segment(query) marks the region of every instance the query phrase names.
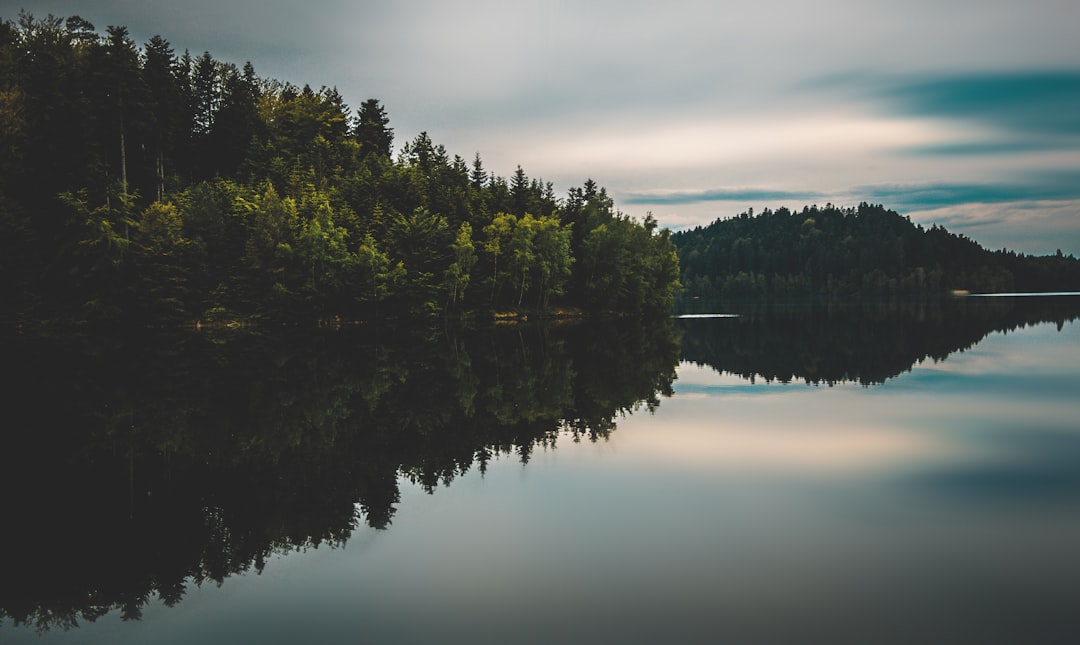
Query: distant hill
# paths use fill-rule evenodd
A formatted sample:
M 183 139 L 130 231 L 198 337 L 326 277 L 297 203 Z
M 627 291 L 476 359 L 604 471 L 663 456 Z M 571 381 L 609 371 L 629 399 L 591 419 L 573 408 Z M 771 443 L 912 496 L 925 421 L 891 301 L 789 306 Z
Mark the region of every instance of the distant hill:
M 1080 260 L 1070 255 L 1031 256 L 1006 250 L 990 251 L 972 240 L 935 225 L 926 229 L 884 206 L 864 203 L 854 208 L 808 206 L 797 212 L 783 208 L 754 215 L 752 211 L 671 235 L 680 258 L 681 280 L 687 297 L 926 294 L 960 290 L 975 292 L 1048 291 L 1080 290 Z

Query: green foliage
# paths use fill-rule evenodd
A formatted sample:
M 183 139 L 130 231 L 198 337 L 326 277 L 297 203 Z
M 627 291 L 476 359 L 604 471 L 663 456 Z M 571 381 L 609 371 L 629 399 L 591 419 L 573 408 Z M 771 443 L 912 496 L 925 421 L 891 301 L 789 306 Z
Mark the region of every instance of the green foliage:
M 456 304 L 462 297 L 469 283 L 472 269 L 477 261 L 475 246 L 472 239 L 472 228 L 468 222 L 463 222 L 451 248 L 454 260 L 444 274 L 445 285 L 448 292 L 448 299 L 450 304 Z
M 303 271 L 301 290 L 306 300 L 316 306 L 319 313 L 324 314 L 339 303 L 342 293 L 356 264 L 356 256 L 348 250 L 347 232 L 335 222 L 334 214 L 329 204 L 324 201 L 317 208 L 314 216 L 303 223 L 297 239 L 297 259 Z
M 585 238 L 582 244 L 587 269 L 584 275 L 583 289 L 587 298 L 605 309 L 617 311 L 640 311 L 655 315 L 669 311 L 674 298 L 681 288 L 678 278 L 677 257 L 668 232 L 654 233 L 655 226 L 642 226 L 624 216 L 617 216 L 592 230 Z M 651 223 L 651 215 L 645 222 Z
M 583 310 L 643 314 L 669 308 L 679 277 L 663 268 L 672 252 L 666 232 L 655 233 L 655 221 L 638 222 L 614 211 L 613 201 L 591 180 L 557 200 L 551 183 L 529 177 L 519 165 L 510 180 L 487 173 L 478 154 L 471 166 L 422 132 L 392 157 L 393 134 L 386 111 L 376 99 L 367 99 L 353 115 L 336 89 L 301 87 L 257 77 L 251 62 L 239 67 L 209 54 L 177 56 L 168 40 L 155 35 L 140 49 L 123 27 L 110 27 L 102 37 L 82 18 L 35 20 L 24 14 L 16 24 L 0 20 L 0 166 L 0 230 L 5 312 L 16 318 L 145 322 L 386 315 L 432 315 L 451 307 L 462 315 L 484 310 L 577 306 Z
M 381 251 L 378 244 L 372 235 L 368 232 L 363 238 L 357 252 L 357 266 L 359 274 L 360 286 L 356 294 L 359 299 L 367 299 L 370 293 L 370 301 L 376 304 L 386 299 L 400 288 L 405 281 L 407 272 L 402 261 L 394 262 L 386 252 Z
M 571 229 L 553 216 L 535 216 L 527 212 L 521 218 L 509 213 L 498 213 L 484 229 L 483 251 L 490 257 L 492 270 L 491 283 L 491 294 L 493 305 L 509 305 L 520 307 L 527 302 L 533 302 L 540 310 L 549 306 L 551 295 L 562 296 L 574 262 L 570 247 Z M 505 302 L 500 300 L 503 285 L 510 287 L 509 293 L 515 294 Z
M 516 227 L 517 219 L 514 215 L 506 213 L 499 213 L 493 217 L 491 223 L 484 227 L 485 238 L 483 247 L 487 254 L 491 256 L 492 268 L 492 275 L 491 279 L 492 289 L 491 295 L 493 306 L 501 285 L 499 271 L 499 257 L 509 252 L 512 231 Z
M 147 310 L 142 314 L 148 321 L 156 319 L 172 322 L 182 321 L 185 317 L 190 292 L 188 265 L 192 242 L 183 236 L 183 219 L 179 209 L 172 203 L 154 202 L 141 213 L 134 223 L 133 229 L 132 244 L 138 251 L 133 262 L 138 281 L 136 288 L 141 295 L 140 304 Z
M 533 256 L 533 265 L 529 268 L 534 277 L 533 282 L 537 285 L 538 307 L 545 308 L 549 303 L 550 295 L 563 295 L 565 284 L 571 273 L 571 268 L 574 260 L 570 253 L 570 241 L 571 233 L 569 227 L 561 225 L 556 218 L 547 216 L 535 218 L 527 214 L 520 222 L 520 226 L 529 229 L 532 238 Z

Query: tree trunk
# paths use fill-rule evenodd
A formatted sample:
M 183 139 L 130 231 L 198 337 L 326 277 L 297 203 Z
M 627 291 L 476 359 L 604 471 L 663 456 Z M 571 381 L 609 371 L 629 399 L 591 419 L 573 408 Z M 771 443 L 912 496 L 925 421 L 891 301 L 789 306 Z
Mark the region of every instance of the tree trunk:
M 121 169 L 121 187 L 123 196 L 127 198 L 128 189 L 126 159 L 125 126 L 123 112 L 123 101 L 122 94 L 120 94 L 119 107 L 120 112 L 119 117 L 119 123 L 120 127 L 119 134 Z
M 164 187 L 164 174 L 163 153 L 159 150 L 157 157 L 157 162 L 156 167 L 157 173 L 157 192 L 156 197 L 159 202 L 163 201 Z

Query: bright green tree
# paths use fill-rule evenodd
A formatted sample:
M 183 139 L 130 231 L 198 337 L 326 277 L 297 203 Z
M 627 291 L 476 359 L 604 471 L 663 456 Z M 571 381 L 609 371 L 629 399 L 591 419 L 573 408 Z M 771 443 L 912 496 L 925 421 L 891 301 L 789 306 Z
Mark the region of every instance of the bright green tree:
M 453 261 L 444 274 L 445 287 L 448 292 L 448 302 L 452 305 L 462 298 L 469 283 L 472 269 L 477 260 L 474 244 L 472 238 L 472 226 L 467 222 L 462 222 L 452 247 Z
M 268 313 L 281 313 L 287 307 L 298 284 L 291 284 L 290 268 L 295 260 L 300 224 L 296 202 L 291 198 L 281 198 L 269 182 L 262 194 L 258 194 L 250 201 L 241 199 L 237 202 L 247 211 L 249 232 L 244 248 L 244 265 L 248 276 L 247 283 L 249 291 L 248 301 L 255 309 Z
M 135 300 L 143 310 L 143 315 L 149 318 L 176 321 L 191 318 L 193 313 L 189 307 L 189 274 L 191 242 L 183 236 L 183 221 L 181 212 L 174 203 L 154 202 L 139 214 L 133 224 L 132 245 L 135 252 L 136 296 Z
M 491 223 L 483 228 L 484 236 L 483 249 L 491 256 L 492 266 L 492 283 L 491 303 L 494 307 L 500 285 L 501 286 L 499 270 L 499 257 L 508 253 L 510 249 L 511 237 L 517 223 L 517 219 L 514 215 L 507 213 L 498 213 L 493 218 Z
M 356 263 L 356 256 L 350 253 L 347 244 L 347 231 L 335 223 L 333 211 L 329 203 L 323 201 L 316 210 L 314 217 L 303 223 L 299 236 L 297 253 L 300 266 L 304 274 L 302 289 L 308 300 L 318 306 L 320 312 L 324 314 L 335 313 L 328 310 L 331 305 L 339 304 L 342 291 Z

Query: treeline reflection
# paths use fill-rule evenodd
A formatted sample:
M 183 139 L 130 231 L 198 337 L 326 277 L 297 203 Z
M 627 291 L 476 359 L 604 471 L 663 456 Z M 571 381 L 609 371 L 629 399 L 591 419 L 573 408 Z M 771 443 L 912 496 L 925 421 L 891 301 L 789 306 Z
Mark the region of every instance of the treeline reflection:
M 969 349 L 993 332 L 1006 332 L 1041 323 L 1055 323 L 1060 330 L 1066 322 L 1080 318 L 1080 296 L 1036 297 L 966 297 L 942 299 L 748 304 L 705 302 L 690 302 L 683 306 L 688 314 L 706 310 L 739 314 L 732 318 L 680 319 L 682 360 L 754 381 L 799 382 L 816 385 L 855 382 L 867 385 L 880 384 L 909 370 L 923 360 L 943 361 L 952 353 Z
M 403 477 L 430 492 L 473 469 L 481 471 L 496 457 L 528 461 L 534 450 L 554 447 L 559 440 L 594 441 L 609 436 L 621 415 L 640 408 L 653 409 L 671 392 L 680 359 L 753 380 L 878 384 L 903 373 L 922 360 L 940 360 L 975 345 L 988 334 L 1048 322 L 1061 326 L 1080 317 L 1080 298 L 970 298 L 939 301 L 722 306 L 738 318 L 517 327 L 469 332 L 359 328 L 316 331 L 221 330 L 160 334 L 139 338 L 0 339 L 6 383 L 0 439 L 0 500 L 5 512 L 5 530 L 0 532 L 0 618 L 42 630 L 73 627 L 115 611 L 132 620 L 156 597 L 169 607 L 181 601 L 191 584 L 219 583 L 243 571 L 262 571 L 272 554 L 346 542 L 361 525 L 388 528 L 400 501 L 399 482 Z
M 619 416 L 642 407 L 652 410 L 671 392 L 678 359 L 677 328 L 669 322 L 521 327 L 466 333 L 358 329 L 312 332 L 225 331 L 169 334 L 137 339 L 9 339 L 4 350 L 10 388 L 0 452 L 0 496 L 8 522 L 0 537 L 0 617 L 41 629 L 71 628 L 117 610 L 127 619 L 136 619 L 155 596 L 171 607 L 183 598 L 187 584 L 220 583 L 228 576 L 250 570 L 261 571 L 271 554 L 346 541 L 362 522 L 381 529 L 391 524 L 399 498 L 399 475 L 431 491 L 473 468 L 483 471 L 491 459 L 504 455 L 527 462 L 535 448 L 554 446 L 559 439 L 595 441 L 610 434 Z

